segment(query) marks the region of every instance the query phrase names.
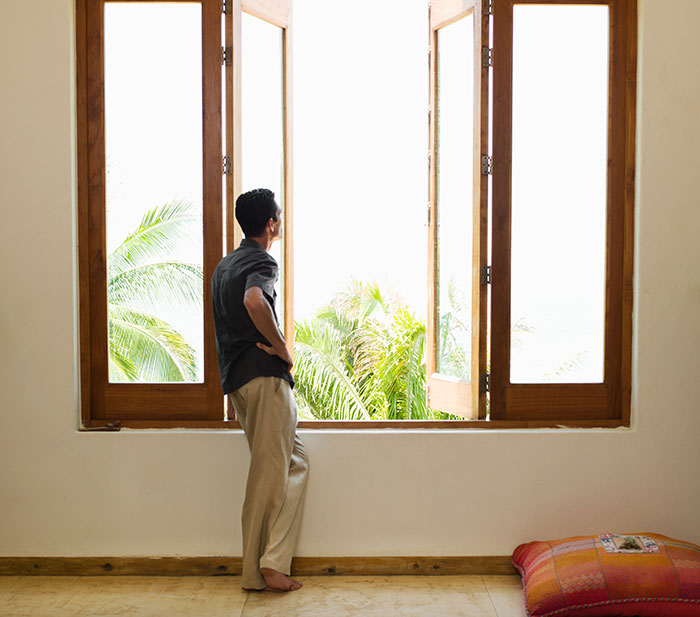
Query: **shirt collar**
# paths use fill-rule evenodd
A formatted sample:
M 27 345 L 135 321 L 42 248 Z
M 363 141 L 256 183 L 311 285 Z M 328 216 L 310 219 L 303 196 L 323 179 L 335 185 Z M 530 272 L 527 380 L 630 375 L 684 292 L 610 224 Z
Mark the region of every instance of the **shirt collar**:
M 265 251 L 264 247 L 256 241 L 248 238 L 243 238 L 239 246 L 249 247 L 261 249 L 261 250 Z

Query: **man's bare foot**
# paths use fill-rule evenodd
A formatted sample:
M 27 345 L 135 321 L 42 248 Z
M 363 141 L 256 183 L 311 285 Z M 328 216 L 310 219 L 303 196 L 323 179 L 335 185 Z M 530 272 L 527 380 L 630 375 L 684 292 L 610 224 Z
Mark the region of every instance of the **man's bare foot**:
M 264 578 L 266 584 L 265 591 L 275 591 L 279 592 L 294 591 L 302 587 L 302 583 L 295 580 L 291 579 L 286 575 L 280 572 L 270 568 L 260 568 L 260 571 Z

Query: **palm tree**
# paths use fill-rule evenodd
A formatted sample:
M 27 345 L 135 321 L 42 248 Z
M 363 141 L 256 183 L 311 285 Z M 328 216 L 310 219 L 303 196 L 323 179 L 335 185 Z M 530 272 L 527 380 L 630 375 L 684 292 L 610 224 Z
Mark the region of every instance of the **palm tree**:
M 456 417 L 426 407 L 424 354 L 425 348 L 425 324 L 411 314 L 406 305 L 398 296 L 382 292 L 376 284 L 353 280 L 345 290 L 336 295 L 330 304 L 320 310 L 312 320 L 295 322 L 295 337 L 296 395 L 302 412 L 318 419 L 452 419 Z
M 195 350 L 173 326 L 157 316 L 160 307 L 169 306 L 201 310 L 203 277 L 202 268 L 195 264 L 183 263 L 170 257 L 191 235 L 192 225 L 201 222 L 201 215 L 192 203 L 175 200 L 147 211 L 138 225 L 107 258 L 107 282 L 110 382 L 148 382 L 197 381 L 198 373 Z

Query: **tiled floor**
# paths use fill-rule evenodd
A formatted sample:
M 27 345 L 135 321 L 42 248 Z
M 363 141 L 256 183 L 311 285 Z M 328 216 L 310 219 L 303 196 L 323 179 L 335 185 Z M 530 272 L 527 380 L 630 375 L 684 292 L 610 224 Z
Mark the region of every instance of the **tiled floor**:
M 68 576 L 0 576 L 0 616 L 8 617 L 263 617 L 525 617 L 519 576 L 339 576 L 297 577 L 304 585 L 301 590 L 289 593 L 245 592 L 240 588 L 240 577 L 214 577 Z

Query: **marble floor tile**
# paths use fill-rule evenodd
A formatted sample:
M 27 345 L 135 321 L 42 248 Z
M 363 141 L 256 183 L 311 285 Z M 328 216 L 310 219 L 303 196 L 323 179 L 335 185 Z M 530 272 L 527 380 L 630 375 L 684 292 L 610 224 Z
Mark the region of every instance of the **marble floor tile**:
M 484 582 L 495 607 L 498 617 L 526 617 L 525 606 L 522 593 L 522 583 L 519 575 L 512 576 L 484 576 Z
M 14 592 L 6 597 L 0 596 L 0 616 L 5 617 L 74 617 L 82 606 L 74 603 L 73 599 L 78 592 L 79 576 L 21 576 L 14 587 Z
M 151 577 L 135 576 L 33 577 L 28 576 L 5 603 L 0 600 L 0 616 L 5 617 L 211 617 L 240 617 L 246 597 L 240 586 L 240 577 Z
M 73 576 L 0 576 L 0 617 L 367 617 L 525 617 L 521 593 L 520 578 L 516 576 L 338 576 L 298 577 L 305 584 L 301 590 L 292 593 L 244 592 L 240 586 L 240 577 L 225 576 L 217 577 Z
M 243 613 L 243 617 L 458 617 L 497 617 L 493 604 L 481 576 L 387 576 L 383 577 L 345 576 L 322 576 L 318 577 L 297 577 L 304 585 L 301 590 L 287 593 L 250 592 Z
M 0 576 L 0 602 L 7 599 L 13 595 L 21 583 L 23 576 Z
M 181 577 L 158 577 L 124 576 L 112 577 L 97 576 L 81 578 L 81 594 L 79 598 L 85 605 L 77 617 L 240 617 L 247 596 L 240 586 L 240 577 L 197 577 L 193 576 Z

